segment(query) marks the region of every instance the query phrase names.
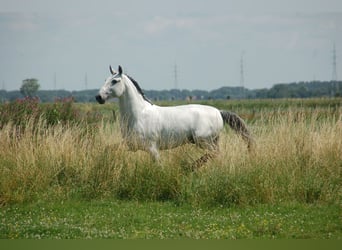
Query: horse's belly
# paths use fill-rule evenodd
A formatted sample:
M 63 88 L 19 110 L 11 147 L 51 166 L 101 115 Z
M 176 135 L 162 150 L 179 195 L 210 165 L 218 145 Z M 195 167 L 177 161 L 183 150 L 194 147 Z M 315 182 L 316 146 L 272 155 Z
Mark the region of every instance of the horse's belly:
M 184 144 L 193 142 L 191 134 L 186 132 L 179 132 L 175 133 L 165 132 L 164 133 L 162 132 L 159 136 L 158 141 L 158 145 L 160 149 L 169 149 L 174 148 L 180 146 Z
M 194 143 L 198 145 L 209 144 L 217 139 L 219 133 L 223 126 L 223 120 L 218 110 L 212 107 L 199 105 L 188 105 L 190 106 L 169 107 L 165 108 L 159 107 L 155 110 L 150 110 L 146 111 L 139 121 L 132 128 L 130 136 L 131 146 L 130 148 L 148 150 L 154 143 L 158 149 L 169 149 L 177 147 L 187 143 Z

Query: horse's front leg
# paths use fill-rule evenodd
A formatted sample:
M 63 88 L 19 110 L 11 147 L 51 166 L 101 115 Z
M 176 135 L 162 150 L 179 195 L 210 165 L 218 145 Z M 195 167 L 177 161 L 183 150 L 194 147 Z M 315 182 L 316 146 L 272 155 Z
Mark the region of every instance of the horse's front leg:
M 149 151 L 151 155 L 154 160 L 155 161 L 159 162 L 160 160 L 160 156 L 159 151 L 157 145 L 157 143 L 155 142 L 151 142 L 148 148 L 148 152 Z

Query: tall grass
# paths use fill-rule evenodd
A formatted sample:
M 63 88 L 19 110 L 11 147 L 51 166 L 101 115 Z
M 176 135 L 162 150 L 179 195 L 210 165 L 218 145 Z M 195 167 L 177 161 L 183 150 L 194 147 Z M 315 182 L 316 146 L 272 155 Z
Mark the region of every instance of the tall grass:
M 263 112 L 250 125 L 257 144 L 253 152 L 249 153 L 243 140 L 228 129 L 221 134 L 220 143 L 220 152 L 217 157 L 196 171 L 191 171 L 190 165 L 205 152 L 189 144 L 173 150 L 162 151 L 161 162 L 153 162 L 146 152 L 129 152 L 122 141 L 118 124 L 114 122 L 100 121 L 96 124 L 96 128 L 85 122 L 68 124 L 62 123 L 50 124 L 41 116 L 38 121 L 28 118 L 23 129 L 10 122 L 4 124 L 0 132 L 0 204 L 27 202 L 34 200 L 79 199 L 85 200 L 105 198 L 151 201 L 166 200 L 178 203 L 189 203 L 194 205 L 221 206 L 240 206 L 267 203 L 271 204 L 292 202 L 315 203 L 340 203 L 342 194 L 341 183 L 342 155 L 342 108 L 334 109 L 334 115 L 322 115 L 321 110 L 305 110 L 291 107 L 274 112 Z
M 286 114 L 282 112 L 264 121 L 260 119 L 253 127 L 253 131 L 256 137 L 257 147 L 253 154 L 245 154 L 243 144 L 235 135 L 225 135 L 227 141 L 221 150 L 227 153 L 219 157 L 212 168 L 208 169 L 208 182 L 201 187 L 205 190 L 199 192 L 199 197 L 204 197 L 208 203 L 235 204 L 269 203 L 284 202 L 341 202 L 342 140 L 342 130 L 341 115 L 338 120 L 332 119 L 319 120 L 317 114 L 311 114 L 308 120 L 304 114 L 289 110 Z

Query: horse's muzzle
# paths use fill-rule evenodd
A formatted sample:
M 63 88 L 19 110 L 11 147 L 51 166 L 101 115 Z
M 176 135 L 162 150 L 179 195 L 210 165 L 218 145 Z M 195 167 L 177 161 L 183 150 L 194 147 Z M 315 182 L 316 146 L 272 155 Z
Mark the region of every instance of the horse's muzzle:
M 95 97 L 98 103 L 100 104 L 104 104 L 105 102 L 105 101 L 100 95 L 96 95 Z

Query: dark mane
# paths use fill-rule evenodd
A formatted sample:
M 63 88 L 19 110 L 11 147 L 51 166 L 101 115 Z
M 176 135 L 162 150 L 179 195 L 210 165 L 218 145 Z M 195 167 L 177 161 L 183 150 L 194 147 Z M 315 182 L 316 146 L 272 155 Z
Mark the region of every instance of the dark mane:
M 137 82 L 137 81 L 134 80 L 131 76 L 127 75 L 126 75 L 132 82 L 140 94 L 142 95 L 143 99 L 152 105 L 154 104 L 145 96 L 145 95 L 141 88 Z

